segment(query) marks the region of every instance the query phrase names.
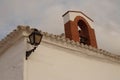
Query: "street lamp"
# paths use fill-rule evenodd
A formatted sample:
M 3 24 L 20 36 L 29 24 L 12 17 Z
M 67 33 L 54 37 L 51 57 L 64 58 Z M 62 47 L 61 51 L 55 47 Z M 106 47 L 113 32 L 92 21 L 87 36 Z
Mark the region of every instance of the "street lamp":
M 33 52 L 34 52 L 37 47 L 40 43 L 42 39 L 42 35 L 43 36 L 40 31 L 36 30 L 38 29 L 33 29 L 33 31 L 29 36 L 29 43 L 34 46 L 34 48 L 28 51 L 26 51 L 26 61 L 27 59 L 31 54 Z

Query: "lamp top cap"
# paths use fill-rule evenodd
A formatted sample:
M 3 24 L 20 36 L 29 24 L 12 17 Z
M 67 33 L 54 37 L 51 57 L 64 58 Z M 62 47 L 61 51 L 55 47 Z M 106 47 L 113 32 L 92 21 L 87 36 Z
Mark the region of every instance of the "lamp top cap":
M 38 31 L 39 30 L 35 28 L 31 29 L 34 31 Z

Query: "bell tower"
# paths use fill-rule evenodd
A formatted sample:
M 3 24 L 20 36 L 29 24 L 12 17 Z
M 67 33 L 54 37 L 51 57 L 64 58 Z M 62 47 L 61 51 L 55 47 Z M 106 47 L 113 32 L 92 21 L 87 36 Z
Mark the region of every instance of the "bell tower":
M 75 41 L 77 41 L 84 44 L 88 45 L 92 45 L 90 46 L 97 48 L 97 44 L 95 34 L 92 23 L 93 23 L 93 20 L 87 16 L 83 13 L 79 11 L 67 11 L 63 16 L 64 22 L 65 36 L 65 37 Z

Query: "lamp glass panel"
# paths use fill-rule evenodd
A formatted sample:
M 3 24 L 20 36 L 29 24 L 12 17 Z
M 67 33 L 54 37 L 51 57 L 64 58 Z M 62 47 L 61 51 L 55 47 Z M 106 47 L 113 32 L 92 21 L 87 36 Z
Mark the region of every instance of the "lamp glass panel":
M 30 38 L 30 42 L 33 46 L 34 42 L 34 35 L 32 33 L 29 37 Z
M 42 38 L 40 34 L 36 34 L 35 37 L 35 44 L 38 45 L 40 43 L 41 39 Z

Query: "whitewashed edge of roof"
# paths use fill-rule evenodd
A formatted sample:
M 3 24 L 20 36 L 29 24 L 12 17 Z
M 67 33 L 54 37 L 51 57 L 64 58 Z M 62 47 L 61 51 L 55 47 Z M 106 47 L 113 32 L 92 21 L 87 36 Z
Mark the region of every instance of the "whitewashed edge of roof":
M 87 55 L 95 56 L 97 57 L 101 57 L 102 59 L 102 57 L 107 59 L 108 60 L 115 62 L 120 63 L 120 55 L 113 54 L 107 51 L 100 49 L 92 47 L 87 45 L 81 44 L 78 42 L 76 42 L 67 38 L 65 38 L 59 35 L 56 35 L 50 34 L 46 32 L 42 32 L 44 40 L 43 38 L 43 42 L 49 41 L 49 43 L 57 45 L 65 48 L 67 45 L 67 48 L 69 48 L 73 50 L 78 51 L 82 49 L 80 48 L 85 49 L 86 49 L 95 53 L 93 54 L 95 55 L 87 53 Z M 17 40 L 23 37 L 25 37 L 32 32 L 32 28 L 31 28 L 28 26 L 18 26 L 17 29 L 14 30 L 3 39 L 0 41 L 0 56 L 3 52 L 4 54 L 4 51 L 14 44 Z

